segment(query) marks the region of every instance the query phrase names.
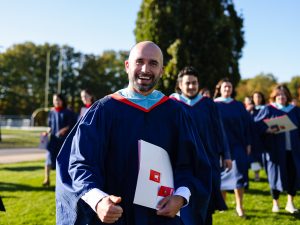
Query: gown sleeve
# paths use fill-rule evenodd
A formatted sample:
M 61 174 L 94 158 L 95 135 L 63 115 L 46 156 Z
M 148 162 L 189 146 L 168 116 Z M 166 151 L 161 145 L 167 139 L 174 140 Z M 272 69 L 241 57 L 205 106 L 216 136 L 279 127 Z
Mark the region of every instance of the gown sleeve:
M 87 213 L 93 213 L 89 206 L 82 210 L 78 210 L 78 206 L 82 204 L 81 196 L 94 188 L 103 189 L 104 181 L 104 161 L 106 149 L 106 134 L 103 130 L 108 129 L 107 124 L 109 120 L 106 116 L 100 101 L 93 106 L 80 122 L 78 122 L 65 141 L 57 158 L 56 191 L 56 216 L 57 224 L 74 224 L 77 218 L 89 218 L 92 216 Z
M 182 218 L 185 224 L 203 224 L 206 216 L 211 191 L 212 175 L 211 167 L 206 154 L 202 143 L 197 132 L 197 130 L 189 114 L 186 113 L 181 120 L 180 130 L 178 142 L 178 149 L 177 162 L 175 168 L 175 185 L 177 189 L 179 185 L 180 186 L 184 186 L 188 177 L 190 182 L 188 187 L 190 190 L 192 195 L 188 206 L 183 208 L 180 213 L 184 214 Z M 196 218 L 199 221 L 195 221 Z

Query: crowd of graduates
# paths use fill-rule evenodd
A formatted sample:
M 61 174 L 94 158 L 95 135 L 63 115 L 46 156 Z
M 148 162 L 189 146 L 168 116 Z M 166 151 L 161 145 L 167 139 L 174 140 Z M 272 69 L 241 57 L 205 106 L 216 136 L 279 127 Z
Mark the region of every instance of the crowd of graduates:
M 218 82 L 213 96 L 207 88 L 199 89 L 198 71 L 192 67 L 186 67 L 178 74 L 177 93 L 170 96 L 182 103 L 191 114 L 197 127 L 213 170 L 213 186 L 208 213 L 206 224 L 212 224 L 211 215 L 215 209 L 222 211 L 226 208 L 226 191 L 234 191 L 236 203 L 236 214 L 241 217 L 246 217 L 243 202 L 244 190 L 249 188 L 248 170 L 253 170 L 255 174 L 254 181 L 260 181 L 259 172 L 263 166 L 268 177 L 273 204 L 271 211 L 275 213 L 280 213 L 279 196 L 282 191 L 287 193 L 286 211 L 293 214 L 298 212 L 293 200 L 300 187 L 300 133 L 298 128 L 300 124 L 300 111 L 295 103 L 287 86 L 283 85 L 277 85 L 270 94 L 270 98 L 267 102 L 261 92 L 255 91 L 252 96 L 247 96 L 243 103 L 233 99 L 234 88 L 230 80 L 226 77 Z M 286 115 L 296 127 L 290 130 L 279 123 L 269 127 L 265 121 L 280 118 Z M 220 189 L 224 198 L 216 198 Z M 226 160 L 220 166 L 219 161 L 220 157 Z
M 218 82 L 213 95 L 206 87 L 200 90 L 199 75 L 196 68 L 187 66 L 179 72 L 174 94 L 168 97 L 153 89 L 162 74 L 162 55 L 160 49 L 153 42 L 141 42 L 133 48 L 125 65 L 129 78 L 129 86 L 94 103 L 91 93 L 86 90 L 80 93 L 84 104 L 79 117 L 74 118 L 66 107 L 62 95 L 53 95 L 53 108 L 49 114 L 49 130 L 50 140 L 48 147 L 49 153 L 46 160 L 44 185 L 50 185 L 49 174 L 51 169 L 58 165 L 56 189 L 57 209 L 57 224 L 102 224 L 100 220 L 105 223 L 128 224 L 180 224 L 178 220 L 162 218 L 156 215 L 174 218 L 179 208 L 183 224 L 212 224 L 212 214 L 217 210 L 226 210 L 226 191 L 235 191 L 236 212 L 239 217 L 247 217 L 243 202 L 245 189 L 249 188 L 248 172 L 251 167 L 255 172 L 255 180 L 259 180 L 259 170 L 264 167 L 268 177 L 273 204 L 271 211 L 275 213 L 280 212 L 279 194 L 287 191 L 287 202 L 284 209 L 292 214 L 298 212 L 293 200 L 300 187 L 300 134 L 298 128 L 300 124 L 300 109 L 292 103 L 292 97 L 286 85 L 277 85 L 270 95 L 269 101 L 265 100 L 263 94 L 257 91 L 243 103 L 234 99 L 234 88 L 230 79 L 224 78 Z M 173 197 L 166 198 L 159 206 L 156 214 L 144 208 L 133 206 L 133 199 L 138 170 L 136 144 L 141 138 L 150 140 L 157 145 L 164 146 L 173 161 L 175 182 L 180 181 Z M 284 115 L 295 125 L 295 129 L 288 130 L 281 126 L 268 126 L 266 120 L 282 118 Z M 174 144 L 174 137 L 178 137 L 178 144 Z M 174 126 L 185 130 L 173 130 Z M 189 171 L 196 171 L 193 176 Z M 190 183 L 194 185 L 186 187 Z M 76 127 L 72 128 L 77 121 Z

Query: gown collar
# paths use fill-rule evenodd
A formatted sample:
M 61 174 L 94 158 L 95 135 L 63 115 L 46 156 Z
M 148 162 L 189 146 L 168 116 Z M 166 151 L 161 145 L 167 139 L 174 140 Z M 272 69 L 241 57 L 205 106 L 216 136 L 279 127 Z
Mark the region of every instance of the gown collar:
M 203 97 L 201 94 L 198 94 L 195 98 L 191 99 L 183 95 L 183 94 L 174 93 L 169 96 L 172 98 L 174 98 L 181 102 L 182 102 L 190 106 L 193 106 L 200 101 Z
M 219 98 L 215 98 L 214 101 L 216 102 L 220 102 L 229 103 L 233 101 L 233 98 L 229 97 L 228 98 L 222 97 L 217 97 Z
M 116 92 L 115 94 L 122 96 L 125 100 L 126 99 L 135 105 L 140 106 L 137 108 L 142 108 L 146 110 L 150 110 L 153 107 L 158 104 L 163 100 L 165 99 L 165 96 L 167 98 L 162 92 L 155 90 L 153 92 L 146 96 L 140 94 L 134 91 L 128 89 L 127 87 Z
M 266 106 L 262 105 L 257 105 L 254 107 L 256 110 L 260 110 L 264 108 Z
M 286 106 L 279 104 L 275 102 L 271 103 L 272 106 L 282 111 L 287 113 L 291 111 L 295 106 L 290 104 L 289 104 Z

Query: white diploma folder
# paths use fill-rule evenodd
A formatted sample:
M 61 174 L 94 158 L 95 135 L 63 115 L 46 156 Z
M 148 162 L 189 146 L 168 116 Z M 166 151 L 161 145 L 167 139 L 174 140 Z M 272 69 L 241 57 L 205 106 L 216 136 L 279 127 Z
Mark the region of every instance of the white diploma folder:
M 274 117 L 276 118 L 265 119 L 264 122 L 271 128 L 275 128 L 279 130 L 275 134 L 289 131 L 296 129 L 298 129 L 297 128 L 293 122 L 291 121 L 287 115 L 283 115 L 285 116 Z
M 142 140 L 139 140 L 139 170 L 136 189 L 134 199 L 134 204 L 143 206 L 154 209 L 157 209 L 157 205 L 160 200 L 166 196 L 173 194 L 174 188 L 173 173 L 171 164 L 170 159 L 168 153 L 164 149 L 160 147 Z

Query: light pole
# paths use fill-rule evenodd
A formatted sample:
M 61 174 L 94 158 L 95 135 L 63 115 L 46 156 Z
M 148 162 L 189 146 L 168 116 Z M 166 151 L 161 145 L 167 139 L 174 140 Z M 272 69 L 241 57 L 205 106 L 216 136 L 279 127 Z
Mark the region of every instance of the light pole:
M 48 102 L 49 86 L 49 80 L 50 64 L 50 49 L 47 53 L 46 69 L 46 74 L 45 89 L 45 104 L 44 102 L 45 106 L 43 107 L 47 108 L 48 106 Z
M 0 114 L 0 142 L 2 142 L 2 138 L 1 125 L 2 118 Z M 0 49 L 4 47 L 0 45 Z M 1 50 L 0 52 L 1 54 Z
M 63 62 L 62 64 L 63 56 L 63 50 L 61 47 L 60 51 L 59 64 L 58 80 L 58 84 L 57 91 L 59 95 L 61 93 L 61 89 L 62 73 L 62 66 Z

